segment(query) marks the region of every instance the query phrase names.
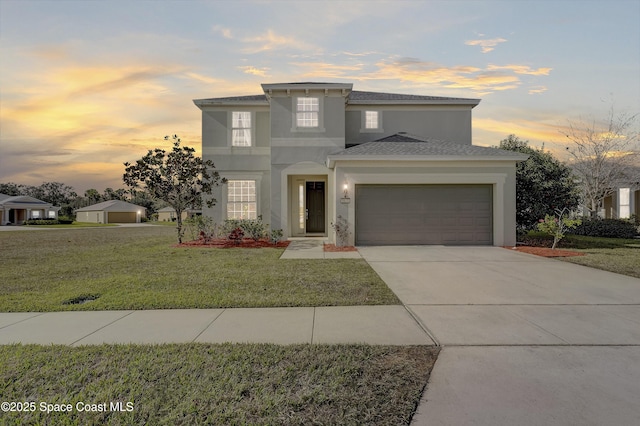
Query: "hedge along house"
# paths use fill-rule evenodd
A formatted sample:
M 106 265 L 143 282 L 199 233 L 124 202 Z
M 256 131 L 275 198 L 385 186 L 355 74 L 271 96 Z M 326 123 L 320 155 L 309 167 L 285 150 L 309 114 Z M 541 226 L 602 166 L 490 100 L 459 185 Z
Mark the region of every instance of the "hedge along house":
M 140 223 L 142 218 L 146 216 L 146 210 L 144 207 L 119 200 L 110 200 L 82 208 L 76 210 L 76 221 L 81 222 L 108 224 L 106 223 Z
M 177 216 L 176 211 L 173 207 L 168 206 L 158 210 L 158 221 L 173 221 L 177 220 Z M 194 216 L 198 216 L 202 214 L 202 210 L 198 209 L 187 209 L 182 212 L 182 220 L 185 220 Z
M 524 154 L 472 145 L 471 113 L 481 100 L 354 91 L 351 84 L 335 83 L 262 84 L 263 94 L 257 95 L 194 100 L 202 112 L 202 156 L 215 162 L 216 168 L 229 182 L 215 189 L 216 205 L 202 211 L 219 223 L 229 218 L 267 218 L 273 229 L 282 228 L 286 237 L 324 236 L 336 241 L 330 225 L 340 216 L 346 220 L 351 232 L 348 243 L 359 245 L 440 244 L 471 245 L 515 245 L 515 164 L 527 158 Z
M 4 194 L 0 194 L 0 225 L 22 225 L 26 220 L 35 219 L 57 219 L 60 207 L 55 207 L 50 203 L 28 196 L 12 196 Z

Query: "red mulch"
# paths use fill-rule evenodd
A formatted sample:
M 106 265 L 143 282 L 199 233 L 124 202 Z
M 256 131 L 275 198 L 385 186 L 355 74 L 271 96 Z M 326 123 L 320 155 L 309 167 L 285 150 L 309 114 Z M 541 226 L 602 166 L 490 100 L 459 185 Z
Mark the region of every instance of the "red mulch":
M 358 250 L 353 246 L 344 246 L 340 247 L 336 246 L 333 244 L 324 244 L 323 248 L 325 252 L 353 252 Z
M 226 239 L 214 239 L 205 244 L 204 239 L 185 242 L 175 245 L 175 247 L 194 247 L 217 248 L 262 248 L 266 247 L 275 248 L 284 248 L 288 246 L 290 242 L 288 241 L 279 241 L 278 243 L 274 244 L 267 240 L 263 239 L 256 241 L 252 239 L 246 238 L 238 243 L 234 241 Z
M 544 257 L 561 257 L 584 256 L 586 253 L 566 250 L 554 249 L 543 247 L 521 246 L 514 247 L 503 247 L 517 251 L 536 255 Z

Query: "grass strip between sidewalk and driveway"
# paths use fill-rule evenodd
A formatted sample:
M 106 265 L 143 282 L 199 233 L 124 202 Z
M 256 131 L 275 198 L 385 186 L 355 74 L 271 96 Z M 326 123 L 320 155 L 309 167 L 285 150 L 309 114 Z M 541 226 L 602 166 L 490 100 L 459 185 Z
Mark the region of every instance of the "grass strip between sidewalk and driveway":
M 0 413 L 2 421 L 12 424 L 53 424 L 60 425 L 93 424 L 124 425 L 137 424 L 172 425 L 214 424 L 352 424 L 409 425 L 438 354 L 438 348 L 421 346 L 415 347 L 352 345 L 302 345 L 284 346 L 260 344 L 184 344 L 180 345 L 110 345 L 74 347 L 62 346 L 12 345 L 0 346 L 0 358 L 3 401 L 18 401 L 29 404 L 35 411 Z M 41 409 L 54 406 L 69 408 L 70 412 L 46 412 Z M 112 411 L 112 402 L 121 404 L 125 411 Z M 90 412 L 78 411 L 86 408 L 106 411 Z
M 269 248 L 251 249 L 175 248 L 175 228 L 161 226 L 30 231 L 0 232 L 0 312 L 39 311 L 198 308 L 304 306 L 333 306 L 399 304 L 399 300 L 363 259 L 279 259 L 284 249 Z

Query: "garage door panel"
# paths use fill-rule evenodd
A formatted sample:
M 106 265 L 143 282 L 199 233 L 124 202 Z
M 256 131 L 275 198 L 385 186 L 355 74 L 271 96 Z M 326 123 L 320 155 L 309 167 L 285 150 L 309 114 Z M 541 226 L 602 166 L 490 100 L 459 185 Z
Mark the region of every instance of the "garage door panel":
M 365 245 L 436 244 L 465 245 L 479 245 L 492 244 L 492 185 L 356 185 L 356 244 Z

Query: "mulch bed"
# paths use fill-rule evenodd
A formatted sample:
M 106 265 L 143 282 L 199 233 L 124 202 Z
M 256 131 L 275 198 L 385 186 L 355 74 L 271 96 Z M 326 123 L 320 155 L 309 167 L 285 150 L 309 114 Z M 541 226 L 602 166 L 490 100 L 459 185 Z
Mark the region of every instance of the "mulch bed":
M 353 246 L 345 246 L 339 247 L 333 244 L 324 244 L 323 248 L 325 252 L 353 252 L 358 250 Z
M 175 245 L 175 247 L 194 247 L 217 248 L 284 248 L 288 246 L 290 242 L 288 241 L 279 241 L 278 243 L 274 244 L 265 239 L 255 241 L 252 239 L 246 238 L 238 242 L 226 239 L 213 239 L 205 243 L 204 239 L 190 241 Z
M 546 247 L 519 246 L 518 246 L 516 247 L 503 247 L 505 248 L 517 251 L 540 256 L 545 257 L 566 257 L 579 256 L 583 256 L 587 253 L 565 250 L 557 249 L 553 249 Z

